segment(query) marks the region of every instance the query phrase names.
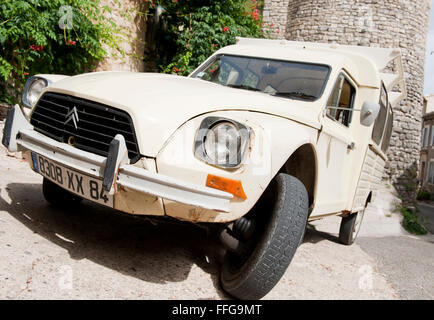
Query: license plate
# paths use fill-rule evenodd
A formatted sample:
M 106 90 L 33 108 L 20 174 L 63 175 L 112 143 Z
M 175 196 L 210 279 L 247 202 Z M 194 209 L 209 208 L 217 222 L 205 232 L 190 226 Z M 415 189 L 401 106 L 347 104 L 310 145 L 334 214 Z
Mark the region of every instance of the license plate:
M 40 155 L 33 152 L 31 154 L 34 170 L 46 178 L 62 187 L 63 188 L 83 198 L 102 204 L 106 206 L 113 207 L 113 195 L 109 195 L 107 191 L 102 188 L 102 180 L 94 178 L 74 170 L 72 170 Z

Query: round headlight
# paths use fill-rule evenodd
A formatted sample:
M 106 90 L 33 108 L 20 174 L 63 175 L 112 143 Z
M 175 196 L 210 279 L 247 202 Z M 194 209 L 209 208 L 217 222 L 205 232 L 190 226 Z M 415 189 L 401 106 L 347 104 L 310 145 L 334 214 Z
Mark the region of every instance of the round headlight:
M 246 125 L 234 120 L 222 117 L 209 116 L 203 119 L 201 122 L 195 138 L 195 156 L 205 162 L 212 165 L 227 169 L 232 168 L 236 168 L 241 165 L 244 156 L 248 147 L 250 139 L 250 129 Z
M 208 133 L 206 134 L 204 144 L 205 152 L 213 164 L 228 166 L 236 166 L 240 161 L 241 134 L 234 124 L 227 122 L 220 122 L 209 129 Z
M 35 79 L 30 85 L 27 92 L 27 100 L 29 104 L 33 107 L 36 103 L 42 92 L 42 91 L 47 85 L 46 81 L 42 79 Z

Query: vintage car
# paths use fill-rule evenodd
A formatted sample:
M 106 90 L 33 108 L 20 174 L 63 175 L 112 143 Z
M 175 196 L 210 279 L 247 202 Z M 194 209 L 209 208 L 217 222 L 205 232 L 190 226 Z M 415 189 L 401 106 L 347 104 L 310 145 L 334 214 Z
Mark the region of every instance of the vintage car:
M 308 221 L 333 215 L 342 216 L 339 238 L 342 243 L 351 244 L 356 238 L 367 204 L 374 199 L 382 176 L 393 123 L 393 108 L 406 96 L 400 50 L 276 40 L 238 38 L 236 44 L 217 51 L 187 77 L 149 73 L 109 72 L 89 73 L 75 76 L 37 75 L 28 79 L 22 96 L 23 110 L 17 105 L 8 111 L 2 142 L 11 152 L 22 151 L 33 170 L 43 176 L 42 194 L 50 204 L 61 206 L 76 204 L 84 198 L 130 214 L 162 217 L 216 227 L 227 250 L 221 273 L 222 286 L 231 296 L 243 299 L 259 299 L 266 295 L 282 277 L 302 240 Z

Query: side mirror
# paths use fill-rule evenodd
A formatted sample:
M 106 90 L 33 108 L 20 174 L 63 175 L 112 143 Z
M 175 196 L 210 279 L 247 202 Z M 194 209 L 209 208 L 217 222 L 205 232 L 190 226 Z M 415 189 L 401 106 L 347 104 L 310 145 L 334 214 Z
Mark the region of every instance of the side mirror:
M 380 109 L 380 105 L 379 103 L 366 101 L 363 105 L 361 111 L 361 115 L 360 120 L 361 124 L 368 127 L 372 125 L 375 121 L 379 113 Z

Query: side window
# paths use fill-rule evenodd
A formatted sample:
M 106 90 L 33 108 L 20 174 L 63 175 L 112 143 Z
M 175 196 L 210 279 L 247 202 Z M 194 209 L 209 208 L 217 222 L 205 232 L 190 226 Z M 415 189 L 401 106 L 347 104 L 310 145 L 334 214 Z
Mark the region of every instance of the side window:
M 431 128 L 430 143 L 429 145 L 432 146 L 434 146 L 434 125 L 432 125 Z
M 430 128 L 429 126 L 428 126 L 424 128 L 423 143 L 423 147 L 427 147 L 428 145 L 429 140 Z
M 391 108 L 389 105 L 389 115 L 387 120 L 387 124 L 382 142 L 381 148 L 383 152 L 386 152 L 389 146 L 392 132 L 393 122 L 393 114 L 391 110 Z
M 421 143 L 421 147 L 423 148 L 428 146 L 430 142 L 430 126 L 424 126 L 422 130 Z M 433 132 L 431 129 L 431 134 L 432 136 Z
M 434 162 L 432 161 L 430 161 L 428 165 L 428 171 L 425 180 L 425 182 L 434 183 Z
M 342 73 L 338 78 L 334 88 L 330 97 L 327 104 L 328 109 L 327 110 L 327 116 L 332 119 L 337 121 L 348 127 L 350 125 L 352 117 L 352 111 L 355 94 L 355 89 Z
M 382 85 L 380 96 L 380 111 L 378 116 L 375 122 L 372 135 L 372 138 L 377 145 L 379 145 L 380 144 L 384 129 L 386 124 L 387 114 L 387 93 L 385 89 L 384 85 Z

